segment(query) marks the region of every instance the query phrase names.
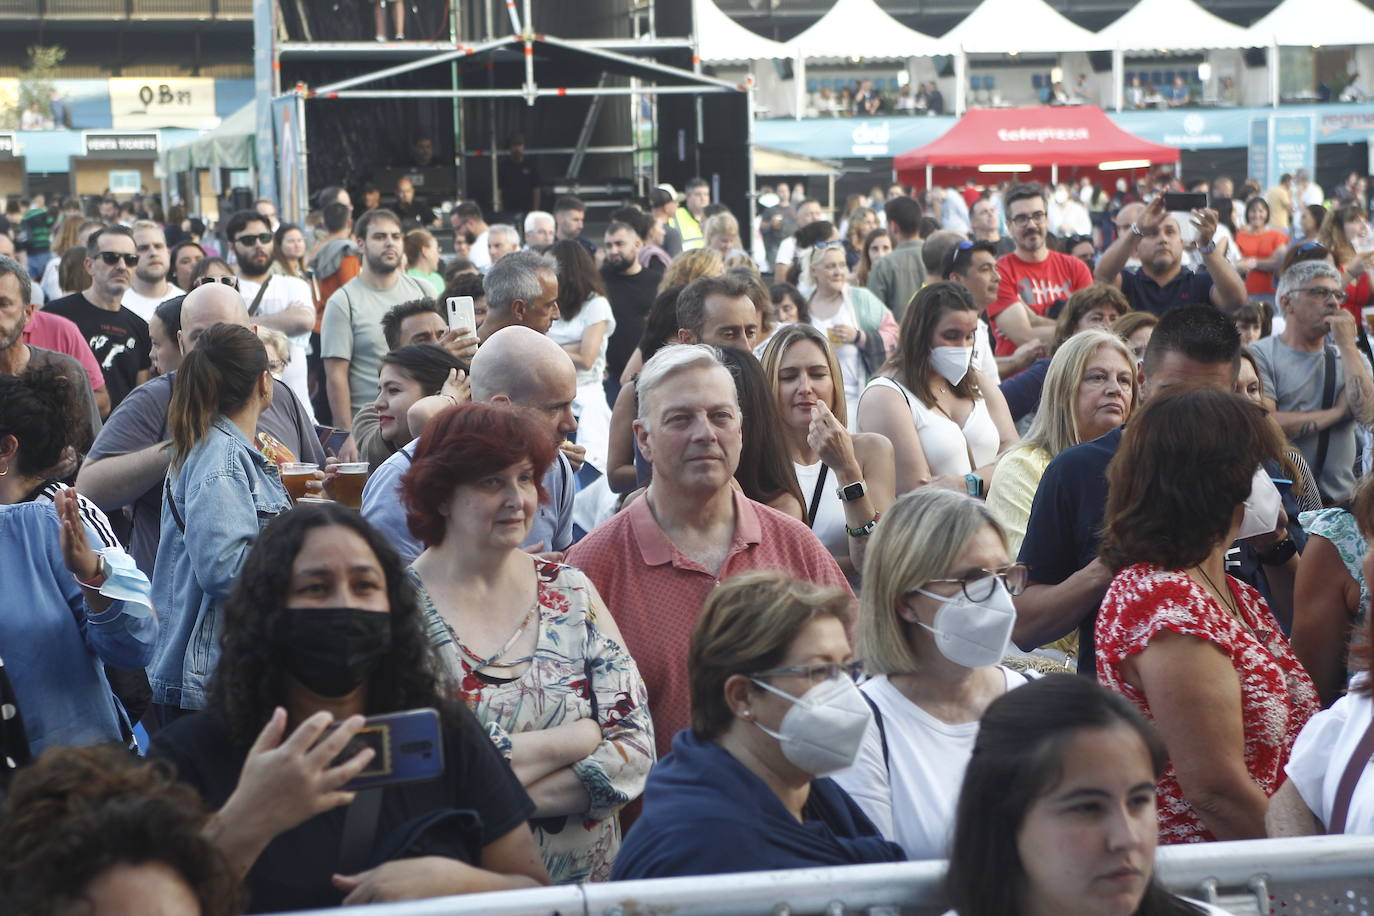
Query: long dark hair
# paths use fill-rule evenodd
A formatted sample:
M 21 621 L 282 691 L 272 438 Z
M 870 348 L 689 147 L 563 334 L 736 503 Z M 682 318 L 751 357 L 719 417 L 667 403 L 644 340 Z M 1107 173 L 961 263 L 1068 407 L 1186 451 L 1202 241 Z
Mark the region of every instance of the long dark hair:
M 644 328 L 639 345 L 642 361 L 646 362 L 665 345 L 665 341 L 675 337 L 679 327 L 676 308 L 677 301 L 685 285 L 673 285 L 664 289 L 657 294 L 646 317 Z
M 1027 872 L 1018 850 L 1018 837 L 1029 808 L 1060 781 L 1067 744 L 1078 732 L 1126 725 L 1138 734 L 1148 750 L 1156 780 L 1168 763 L 1164 745 L 1141 715 L 1128 701 L 1087 679 L 1071 674 L 1054 674 L 1003 694 L 988 707 L 983 716 L 959 797 L 946 885 L 952 908 L 965 916 L 1020 916 Z M 1169 916 L 1200 913 L 1196 908 L 1174 896 L 1152 880 L 1133 916 Z
M 458 369 L 466 372 L 469 368 L 443 347 L 433 344 L 417 344 L 403 346 L 388 352 L 382 357 L 381 365 L 393 365 L 419 384 L 424 397 L 437 394 L 447 379 L 451 370 Z
M 605 287 L 592 257 L 578 240 L 568 239 L 554 243 L 549 252 L 558 262 L 558 301 L 560 315 L 567 320 L 575 318 L 591 294 L 605 295 Z
M 754 501 L 768 504 L 786 494 L 792 495 L 804 512 L 807 505 L 798 482 L 788 449 L 788 438 L 777 408 L 774 394 L 757 360 L 749 353 L 732 348 L 720 348 L 723 363 L 734 379 L 740 403 L 743 428 L 741 453 L 735 478 L 746 496 Z
M 56 365 L 31 368 L 19 376 L 0 375 L 0 439 L 12 435 L 19 443 L 16 471 L 26 477 L 38 476 L 58 463 L 67 444 L 76 444 L 82 452 L 89 448 L 91 436 L 87 417 L 77 412 L 74 385 Z
M 172 442 L 172 465 L 179 468 L 191 451 L 207 434 L 215 417 L 241 409 L 252 396 L 255 386 L 268 370 L 268 357 L 263 344 L 253 332 L 241 326 L 217 323 L 198 336 L 195 347 L 186 355 L 174 378 L 168 421 Z
M 285 613 L 294 562 L 310 531 L 333 526 L 345 527 L 363 538 L 376 556 L 384 574 L 391 621 L 391 647 L 368 681 L 366 715 L 441 705 L 436 669 L 426 634 L 421 608 L 403 563 L 387 540 L 356 512 L 332 503 L 300 506 L 268 523 L 254 542 L 236 586 L 224 603 L 221 658 L 212 682 L 209 706 L 225 716 L 235 746 L 248 748 L 276 708 L 287 702 L 284 650 L 275 644 L 271 634 L 276 616 Z
M 929 407 L 935 400 L 928 379 L 931 362 L 931 337 L 944 314 L 949 311 L 959 310 L 977 312 L 977 308 L 967 290 L 950 280 L 928 284 L 916 294 L 903 316 L 899 331 L 898 345 L 883 367 Z M 964 398 L 979 398 L 981 394 L 972 368 L 959 383 L 950 387 L 953 392 Z

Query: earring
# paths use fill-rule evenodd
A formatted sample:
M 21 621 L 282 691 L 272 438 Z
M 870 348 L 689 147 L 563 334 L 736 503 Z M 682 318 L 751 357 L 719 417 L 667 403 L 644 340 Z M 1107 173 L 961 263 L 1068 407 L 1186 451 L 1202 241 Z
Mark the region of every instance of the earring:
M 0 470 L 0 477 L 6 476 L 9 472 L 9 468 L 7 466 L 4 470 Z

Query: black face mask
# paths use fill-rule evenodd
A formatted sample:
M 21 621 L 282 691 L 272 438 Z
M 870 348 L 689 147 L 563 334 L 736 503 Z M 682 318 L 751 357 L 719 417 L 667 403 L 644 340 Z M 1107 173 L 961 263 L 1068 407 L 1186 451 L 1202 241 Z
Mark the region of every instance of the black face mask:
M 320 696 L 339 697 L 350 693 L 366 680 L 391 646 L 391 621 L 390 614 L 345 607 L 330 608 L 284 609 L 272 631 L 275 644 L 284 651 L 287 671 L 302 685 Z

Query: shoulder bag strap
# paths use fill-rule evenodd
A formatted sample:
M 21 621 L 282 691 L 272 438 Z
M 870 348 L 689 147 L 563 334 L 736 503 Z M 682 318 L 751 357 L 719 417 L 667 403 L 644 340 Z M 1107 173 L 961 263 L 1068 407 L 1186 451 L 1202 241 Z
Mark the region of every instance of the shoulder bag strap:
M 1354 791 L 1374 750 L 1374 716 L 1371 719 L 1348 761 L 1338 784 L 1327 829 L 1327 834 L 1344 834 L 1346 821 Z
M 381 787 L 359 791 L 348 807 L 340 840 L 338 863 L 336 870 L 339 874 L 348 875 L 356 874 L 368 865 L 375 842 L 380 813 L 383 789 Z
M 822 463 L 810 502 L 807 517 L 808 527 L 814 528 L 816 517 L 828 474 L 828 466 Z
M 269 273 L 262 284 L 249 307 L 248 312 L 250 317 L 254 317 L 258 314 L 264 294 L 270 283 L 272 275 Z
M 1334 402 L 1336 379 L 1336 368 L 1335 353 L 1332 348 L 1326 347 L 1324 351 L 1324 375 L 1322 405 L 1321 409 L 1325 410 L 1333 406 Z M 1331 426 L 1319 433 L 1317 449 L 1312 468 L 1314 477 L 1319 483 L 1328 451 L 1331 434 Z
M 890 765 L 889 748 L 886 733 L 884 719 L 881 712 L 873 699 L 860 690 L 861 695 L 870 708 L 879 733 L 884 766 L 890 777 Z
M 186 527 L 183 519 L 176 506 L 171 489 L 170 473 L 164 479 L 164 488 L 163 496 L 164 502 L 169 508 L 173 516 L 174 521 L 181 532 L 185 534 Z

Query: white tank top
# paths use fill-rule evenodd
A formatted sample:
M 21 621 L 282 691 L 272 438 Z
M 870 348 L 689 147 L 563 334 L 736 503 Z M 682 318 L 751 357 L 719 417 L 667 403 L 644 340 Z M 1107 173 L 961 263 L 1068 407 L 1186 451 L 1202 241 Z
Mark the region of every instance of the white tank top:
M 1000 443 L 1000 437 L 983 398 L 976 399 L 972 411 L 962 427 L 937 409 L 926 407 L 919 398 L 902 385 L 891 378 L 877 376 L 870 380 L 864 391 L 877 387 L 887 387 L 898 391 L 906 400 L 932 476 L 963 475 L 992 462 L 996 457 Z M 970 464 L 970 450 L 974 464 Z
M 820 496 L 812 529 L 815 535 L 832 555 L 838 557 L 849 557 L 849 548 L 843 506 L 835 491 L 840 483 L 834 473 L 828 471 L 820 487 Z M 815 494 L 823 463 L 819 461 L 809 466 L 794 462 L 794 468 L 804 500 L 803 511 L 809 511 Z

